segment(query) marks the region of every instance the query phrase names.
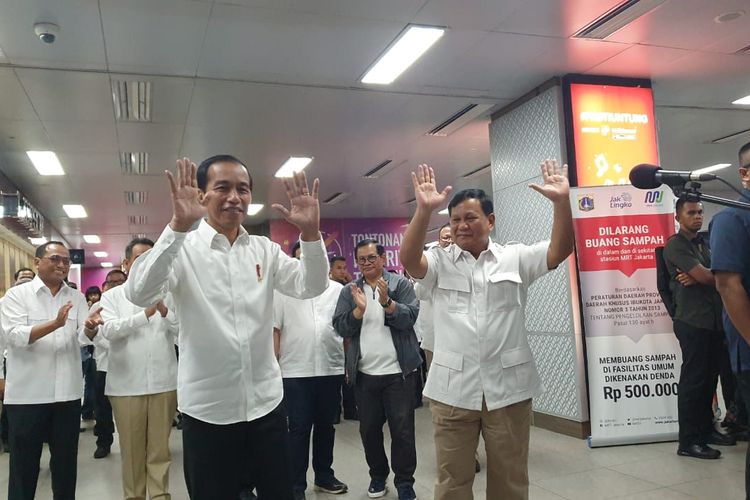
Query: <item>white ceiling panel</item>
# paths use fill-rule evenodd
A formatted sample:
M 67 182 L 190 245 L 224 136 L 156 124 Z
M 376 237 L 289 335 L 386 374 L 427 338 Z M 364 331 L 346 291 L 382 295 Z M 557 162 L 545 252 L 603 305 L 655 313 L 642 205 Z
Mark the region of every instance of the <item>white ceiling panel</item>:
M 344 17 L 403 22 L 408 22 L 418 12 L 420 8 L 428 0 L 317 0 L 313 2 L 306 0 L 216 0 L 215 4 L 239 5 L 278 10 L 294 11 L 336 17 Z
M 30 69 L 16 69 L 22 85 L 29 96 L 34 107 L 42 120 L 51 120 L 60 121 L 73 120 L 99 122 L 114 121 L 114 112 L 109 75 L 101 73 Z
M 550 36 L 566 38 L 570 36 L 604 13 L 621 3 L 623 0 L 525 0 L 512 11 L 494 30 L 508 32 Z
M 119 141 L 120 151 L 125 152 L 156 152 L 172 154 L 176 156 L 180 150 L 180 146 L 184 129 L 183 125 L 170 124 L 140 123 L 119 122 L 117 125 L 117 132 Z
M 200 76 L 216 76 L 268 81 L 330 82 L 341 81 L 352 84 L 405 26 L 401 23 L 334 18 L 294 11 L 268 10 L 226 5 L 214 5 L 199 69 Z
M 101 5 L 103 24 L 107 39 L 107 53 L 110 70 L 130 72 L 153 72 L 161 74 L 195 75 L 197 69 L 203 37 L 208 21 L 211 5 L 207 4 L 182 0 L 129 0 L 124 2 L 120 0 L 101 0 Z
M 36 65 L 50 67 L 72 67 L 90 69 L 106 69 L 104 46 L 97 2 L 90 0 L 1 0 L 0 5 L 0 43 L 6 56 L 12 63 L 22 65 Z M 33 25 L 38 22 L 51 22 L 60 26 L 60 34 L 54 44 L 50 45 L 41 42 L 34 32 Z
M 13 152 L 33 150 L 47 150 L 51 148 L 49 138 L 41 122 L 37 120 L 0 120 L 0 151 L 5 152 Z
M 50 138 L 50 148 L 57 152 L 83 152 L 87 153 L 102 152 L 117 153 L 118 147 L 114 122 L 48 121 L 43 124 Z
M 0 69 L 0 96 L 3 96 L 0 100 L 0 119 L 14 119 L 18 120 L 31 119 L 36 119 L 37 116 L 15 73 L 12 69 Z
M 523 4 L 525 0 L 510 0 L 506 1 L 488 0 L 465 0 L 459 4 L 450 0 L 429 0 L 414 18 L 415 23 L 450 27 L 452 29 L 491 31 Z

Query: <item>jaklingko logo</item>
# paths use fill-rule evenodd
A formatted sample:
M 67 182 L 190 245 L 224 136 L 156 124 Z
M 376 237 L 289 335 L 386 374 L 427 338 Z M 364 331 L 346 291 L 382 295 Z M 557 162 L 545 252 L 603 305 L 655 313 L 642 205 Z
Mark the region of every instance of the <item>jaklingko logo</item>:
M 632 207 L 632 196 L 627 193 L 623 193 L 618 196 L 612 196 L 610 200 L 610 208 L 616 208 L 621 209 L 628 208 Z

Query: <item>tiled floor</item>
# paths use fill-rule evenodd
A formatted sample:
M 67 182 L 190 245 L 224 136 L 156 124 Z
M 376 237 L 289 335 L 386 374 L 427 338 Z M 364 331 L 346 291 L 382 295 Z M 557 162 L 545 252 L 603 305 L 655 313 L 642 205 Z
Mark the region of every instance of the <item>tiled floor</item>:
M 530 455 L 530 496 L 533 500 L 620 498 L 647 500 L 673 500 L 696 498 L 715 500 L 744 498 L 744 464 L 746 444 L 721 448 L 724 457 L 715 461 L 706 461 L 676 456 L 676 443 L 665 443 L 594 449 L 589 449 L 584 441 L 533 428 Z M 78 500 L 113 500 L 121 498 L 119 451 L 115 444 L 112 455 L 102 460 L 94 460 L 91 456 L 95 447 L 91 430 L 81 434 L 78 476 Z M 356 422 L 345 421 L 337 427 L 335 466 L 337 476 L 349 485 L 350 493 L 338 497 L 342 500 L 367 499 L 366 488 L 369 480 L 360 441 Z M 416 493 L 421 500 L 431 499 L 435 470 L 431 420 L 428 408 L 419 408 L 417 412 L 417 440 L 419 463 L 416 474 Z M 180 431 L 175 431 L 172 436 L 173 464 L 171 471 L 172 492 L 175 500 L 187 499 L 181 464 L 182 460 Z M 41 500 L 51 499 L 50 476 L 45 454 L 36 497 Z M 0 498 L 6 498 L 8 467 L 8 455 L 0 455 Z M 483 470 L 476 478 L 474 489 L 476 499 L 484 499 L 486 477 Z M 308 499 L 332 499 L 337 497 L 309 492 Z M 386 498 L 396 498 L 392 487 Z M 484 454 L 480 451 L 480 461 L 484 462 Z

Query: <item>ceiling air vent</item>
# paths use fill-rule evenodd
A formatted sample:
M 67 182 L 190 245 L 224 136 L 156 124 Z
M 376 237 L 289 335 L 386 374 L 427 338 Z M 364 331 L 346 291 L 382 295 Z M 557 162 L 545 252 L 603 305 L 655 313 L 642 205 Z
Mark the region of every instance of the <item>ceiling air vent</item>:
M 605 39 L 614 33 L 632 22 L 638 18 L 651 11 L 667 1 L 665 0 L 626 0 L 613 8 L 596 19 L 574 34 L 573 38 L 595 39 L 600 40 Z
M 147 234 L 145 233 L 134 233 L 131 235 L 131 239 L 140 239 L 147 238 Z
M 338 192 L 323 200 L 323 204 L 330 205 L 334 205 L 340 203 L 350 197 L 350 193 L 346 192 Z
M 448 136 L 479 116 L 492 107 L 492 104 L 475 104 L 473 103 L 466 106 L 426 133 L 426 135 L 443 137 Z
M 151 121 L 152 101 L 152 82 L 148 81 L 140 81 L 112 80 L 112 94 L 116 121 L 123 121 L 147 122 Z
M 491 164 L 487 164 L 482 166 L 468 172 L 462 175 L 461 178 L 469 178 L 479 174 L 483 172 L 487 169 L 491 167 Z
M 734 53 L 737 55 L 743 55 L 750 54 L 750 45 L 744 46 L 746 47 L 741 48 Z
M 373 179 L 380 177 L 385 174 L 380 172 L 391 163 L 392 163 L 392 159 L 387 159 L 377 165 L 369 171 L 365 173 L 363 177 Z
M 125 191 L 125 199 L 126 205 L 142 205 L 146 203 L 148 198 L 148 192 L 144 191 Z
M 406 205 L 416 202 L 416 198 L 414 197 L 412 197 L 410 198 L 404 202 L 402 203 Z
M 148 224 L 148 216 L 146 215 L 129 215 L 128 218 L 128 223 L 131 225 L 144 225 Z
M 149 153 L 120 153 L 120 157 L 121 173 L 125 175 L 147 175 L 148 173 Z

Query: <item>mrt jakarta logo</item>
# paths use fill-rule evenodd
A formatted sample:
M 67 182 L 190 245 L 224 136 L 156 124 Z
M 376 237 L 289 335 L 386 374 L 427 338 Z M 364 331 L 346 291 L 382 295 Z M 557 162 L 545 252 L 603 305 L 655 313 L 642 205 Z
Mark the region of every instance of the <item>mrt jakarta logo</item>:
M 580 211 L 585 212 L 592 211 L 594 208 L 594 200 L 593 196 L 587 194 L 578 196 L 578 207 Z
M 664 195 L 664 191 L 660 190 L 656 190 L 654 191 L 650 191 L 646 192 L 644 202 L 648 205 L 657 205 L 662 203 Z

